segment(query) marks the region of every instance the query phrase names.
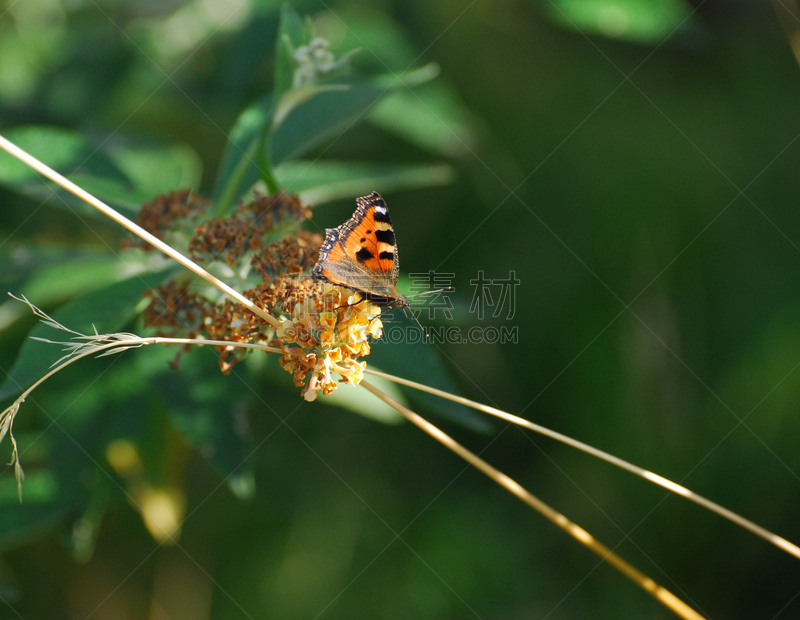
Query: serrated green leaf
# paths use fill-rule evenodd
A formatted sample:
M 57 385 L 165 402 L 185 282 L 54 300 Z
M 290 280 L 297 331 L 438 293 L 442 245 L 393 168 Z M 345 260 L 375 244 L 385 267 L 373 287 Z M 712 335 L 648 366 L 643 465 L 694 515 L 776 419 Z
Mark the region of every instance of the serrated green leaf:
M 288 161 L 275 169 L 275 175 L 282 187 L 288 191 L 301 194 L 302 202 L 316 206 L 338 199 L 348 198 L 365 193 L 373 188 L 381 188 L 381 192 L 386 192 L 444 185 L 452 183 L 455 178 L 454 170 L 448 164 L 373 164 L 358 162 L 347 162 L 318 160 L 313 162 L 303 161 Z
M 50 316 L 68 328 L 84 333 L 93 333 L 95 326 L 99 333 L 110 333 L 118 330 L 132 319 L 144 292 L 161 282 L 170 270 L 154 273 L 145 273 L 82 296 L 71 301 Z M 50 365 L 62 355 L 58 346 L 28 339 L 23 346 L 11 371 L 0 388 L 0 399 L 17 395 L 48 371 Z M 28 336 L 55 340 L 68 339 L 69 334 L 57 331 L 39 322 L 32 330 Z

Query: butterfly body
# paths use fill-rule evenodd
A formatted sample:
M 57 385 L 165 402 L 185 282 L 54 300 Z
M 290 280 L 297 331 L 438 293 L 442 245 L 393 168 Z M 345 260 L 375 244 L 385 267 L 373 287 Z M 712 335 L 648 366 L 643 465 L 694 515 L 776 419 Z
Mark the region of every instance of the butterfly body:
M 320 249 L 319 259 L 312 272 L 314 279 L 350 288 L 361 293 L 367 299 L 377 305 L 387 307 L 407 307 L 411 304 L 396 288 L 399 271 L 396 239 L 386 203 L 376 191 L 367 196 L 356 198 L 357 209 L 351 218 L 339 227 L 326 230 L 325 239 Z

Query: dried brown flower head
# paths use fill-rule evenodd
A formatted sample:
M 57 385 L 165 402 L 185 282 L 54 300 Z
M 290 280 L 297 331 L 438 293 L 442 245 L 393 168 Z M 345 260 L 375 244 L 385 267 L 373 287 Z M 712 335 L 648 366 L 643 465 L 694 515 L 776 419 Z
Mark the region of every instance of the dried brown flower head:
M 366 363 L 357 359 L 369 354 L 369 339 L 381 337 L 381 309 L 348 289 L 319 283 L 301 275 L 310 272 L 318 258 L 322 235 L 299 229 L 299 223 L 311 217 L 311 210 L 295 196 L 280 192 L 273 196 L 260 196 L 236 209 L 228 218 L 215 217 L 198 223 L 201 201 L 186 192 L 174 192 L 145 204 L 139 220 L 161 233 L 174 230 L 178 223 L 191 228 L 184 238 L 191 237 L 189 248 L 192 258 L 202 265 L 222 261 L 243 277 L 257 276 L 260 282 L 242 294 L 282 323 L 278 329 L 231 300 L 217 301 L 206 296 L 206 290 L 196 289 L 186 280 L 168 282 L 148 292 L 151 302 L 145 313 L 145 325 L 156 329 L 159 335 L 209 339 L 231 342 L 231 346 L 218 346 L 221 370 L 226 373 L 247 354 L 247 349 L 236 347 L 234 343 L 256 343 L 281 348 L 284 352 L 279 364 L 290 373 L 306 400 L 313 400 L 319 391 L 327 395 L 336 387 L 333 372 L 341 378 L 337 381 L 358 384 Z

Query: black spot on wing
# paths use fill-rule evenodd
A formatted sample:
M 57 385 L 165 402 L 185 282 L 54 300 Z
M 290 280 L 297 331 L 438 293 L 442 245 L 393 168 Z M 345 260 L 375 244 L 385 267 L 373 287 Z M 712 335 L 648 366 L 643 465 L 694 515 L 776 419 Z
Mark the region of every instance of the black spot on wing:
M 382 260 L 393 260 L 394 258 L 394 252 L 384 251 L 379 254 L 379 259 Z
M 374 254 L 366 248 L 362 247 L 355 255 L 356 259 L 360 262 L 364 262 L 370 259 L 374 258 Z
M 384 208 L 380 210 L 376 208 L 374 214 L 375 220 L 378 222 L 388 223 L 391 224 L 391 220 L 388 213 L 388 210 Z
M 379 242 L 383 242 L 393 246 L 395 245 L 395 236 L 393 230 L 390 229 L 386 230 L 376 230 L 376 237 Z

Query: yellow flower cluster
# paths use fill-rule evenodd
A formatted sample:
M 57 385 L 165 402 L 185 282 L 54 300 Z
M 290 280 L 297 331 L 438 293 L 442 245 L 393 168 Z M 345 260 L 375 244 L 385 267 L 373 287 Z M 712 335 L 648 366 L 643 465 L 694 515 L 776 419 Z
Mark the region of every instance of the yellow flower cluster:
M 308 401 L 315 400 L 319 391 L 326 395 L 331 393 L 337 385 L 332 373 L 336 373 L 341 377 L 338 382 L 357 384 L 362 380 L 366 362 L 360 362 L 356 359 L 370 353 L 369 337 L 378 338 L 382 335 L 381 308 L 348 289 L 327 284 L 316 284 L 317 293 L 297 302 L 292 308 L 289 319 L 285 319 L 276 336 L 283 341 L 284 354 L 280 360 L 281 367 L 293 374 L 296 387 L 303 387 L 302 396 Z

